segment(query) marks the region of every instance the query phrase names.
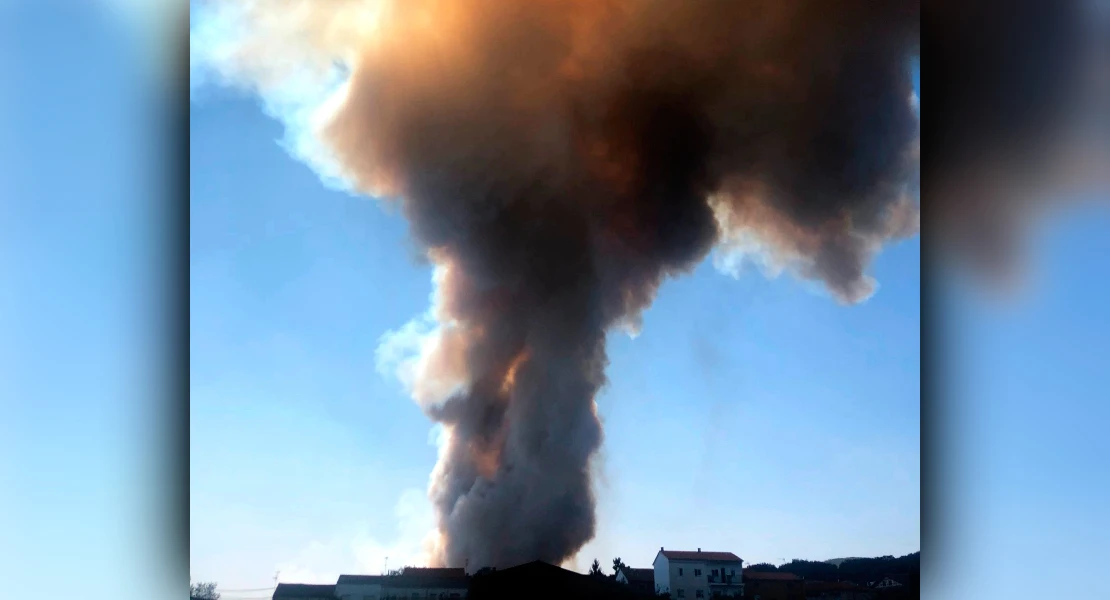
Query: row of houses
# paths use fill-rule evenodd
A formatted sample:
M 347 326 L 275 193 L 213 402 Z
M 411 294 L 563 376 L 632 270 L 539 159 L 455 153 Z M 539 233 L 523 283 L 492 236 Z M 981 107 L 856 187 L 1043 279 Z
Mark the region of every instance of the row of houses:
M 328 585 L 295 584 L 285 583 L 279 584 L 273 593 L 273 600 L 440 600 L 452 600 L 466 597 L 470 586 L 470 578 L 463 568 L 421 568 L 407 567 L 398 573 L 385 575 L 340 575 L 336 583 Z
M 735 598 L 747 600 L 878 600 L 887 592 L 903 585 L 889 577 L 864 587 L 844 582 L 806 581 L 792 573 L 755 571 L 744 567 L 743 560 L 731 552 L 667 550 L 661 547 L 650 568 L 620 567 L 613 578 L 588 576 L 538 561 L 503 570 L 484 570 L 472 576 L 460 568 L 407 568 L 390 575 L 340 575 L 335 585 L 278 584 L 272 600 L 443 600 L 513 597 L 528 598 L 534 596 L 580 598 L 643 598 L 664 595 L 674 600 L 707 600 L 711 598 Z
M 883 578 L 863 585 L 839 581 L 807 581 L 795 574 L 786 572 L 769 572 L 744 568 L 742 559 L 730 552 L 676 551 L 661 547 L 654 560 L 652 568 L 620 568 L 616 576 L 617 580 L 643 592 L 659 595 L 668 595 L 674 600 L 698 600 L 712 598 L 742 598 L 746 600 L 875 600 L 903 588 L 904 584 L 890 577 Z
M 484 600 L 506 598 L 565 598 L 578 600 L 603 599 L 617 599 L 638 600 L 642 597 L 630 588 L 607 578 L 591 577 L 539 561 L 501 570 L 488 569 L 469 576 L 461 569 L 427 569 L 407 568 L 396 574 L 384 575 L 341 575 L 335 585 L 278 584 L 273 595 L 273 600 L 446 600 L 460 598 L 471 600 Z

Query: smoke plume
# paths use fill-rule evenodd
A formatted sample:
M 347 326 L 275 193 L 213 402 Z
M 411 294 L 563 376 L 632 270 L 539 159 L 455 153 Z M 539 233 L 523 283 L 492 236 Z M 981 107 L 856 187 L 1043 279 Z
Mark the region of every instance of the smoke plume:
M 398 205 L 436 269 L 435 328 L 408 371 L 413 395 L 431 419 L 443 425 L 444 441 L 429 491 L 440 521 L 434 562 L 455 566 L 507 566 L 539 558 L 557 564 L 575 554 L 596 532 L 590 465 L 603 440 L 594 398 L 605 382 L 605 333 L 618 327 L 634 330 L 663 280 L 689 271 L 715 249 L 724 255 L 747 253 L 804 278 L 819 281 L 842 303 L 860 302 L 875 290 L 867 266 L 882 244 L 917 232 L 917 124 L 909 62 L 917 51 L 918 2 L 770 0 L 677 2 L 652 0 L 603 0 L 308 2 L 254 0 L 215 4 L 204 41 L 209 63 L 224 81 L 255 88 L 294 129 L 292 150 L 352 189 Z
M 1106 193 L 1110 170 L 1110 12 L 1107 3 L 1061 0 L 1050 2 L 1035 0 L 930 0 L 925 6 L 921 28 L 929 35 L 928 49 L 930 114 L 922 145 L 926 163 L 923 191 L 926 200 L 927 234 L 936 240 L 930 247 L 996 283 L 1011 284 L 1020 271 L 1023 242 L 1028 238 L 1026 230 L 1047 212 L 1081 196 L 1093 198 Z

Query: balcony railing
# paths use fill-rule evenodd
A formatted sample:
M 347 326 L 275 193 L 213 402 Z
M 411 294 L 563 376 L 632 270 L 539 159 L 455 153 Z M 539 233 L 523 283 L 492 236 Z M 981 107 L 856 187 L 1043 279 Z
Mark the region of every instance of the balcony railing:
M 740 575 L 708 575 L 708 583 L 713 584 L 734 585 L 740 583 Z

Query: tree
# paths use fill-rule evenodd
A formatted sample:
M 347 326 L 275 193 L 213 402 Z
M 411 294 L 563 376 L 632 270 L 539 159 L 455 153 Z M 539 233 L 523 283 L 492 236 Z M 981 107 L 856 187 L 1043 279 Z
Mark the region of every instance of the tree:
M 778 571 L 778 567 L 772 564 L 768 563 L 759 563 L 752 565 L 748 566 L 746 569 L 755 572 L 773 572 Z
M 813 581 L 839 581 L 838 569 L 837 566 L 831 563 L 822 561 L 814 561 L 798 559 L 793 559 L 789 562 L 779 566 L 777 571 L 791 573 L 798 576 L 803 579 Z
M 220 595 L 216 590 L 217 584 L 214 582 L 202 582 L 190 585 L 190 596 L 191 600 L 220 600 Z
M 620 569 L 626 569 L 628 568 L 626 564 L 625 565 L 619 556 L 613 559 L 612 565 L 615 576 Z
M 595 558 L 591 566 L 589 574 L 592 576 L 604 576 L 604 575 L 601 569 L 599 561 Z

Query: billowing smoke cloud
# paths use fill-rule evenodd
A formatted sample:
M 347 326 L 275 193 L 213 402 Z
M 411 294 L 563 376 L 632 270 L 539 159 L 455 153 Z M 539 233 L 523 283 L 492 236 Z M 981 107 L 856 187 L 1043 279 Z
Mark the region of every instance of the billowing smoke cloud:
M 1110 5 L 1103 0 L 1063 0 L 1048 2 L 1037 0 L 932 0 L 925 4 L 922 27 L 930 39 L 927 47 L 929 116 L 922 142 L 926 165 L 923 192 L 926 199 L 927 234 L 936 240 L 930 247 L 1005 285 L 1018 275 L 1026 230 L 1046 211 L 1065 205 L 1068 199 L 1105 197 L 1110 163 Z
M 195 40 L 210 68 L 231 83 L 253 86 L 293 128 L 294 152 L 358 191 L 397 203 L 436 268 L 435 327 L 419 339 L 419 356 L 402 369 L 419 404 L 443 429 L 443 443 L 429 491 L 438 513 L 440 537 L 434 560 L 452 566 L 505 566 L 536 559 L 558 563 L 574 555 L 595 533 L 591 462 L 603 440 L 594 398 L 605 382 L 605 333 L 618 326 L 633 330 L 664 279 L 690 271 L 715 248 L 725 257 L 752 252 L 771 265 L 820 282 L 841 302 L 860 302 L 875 290 L 866 268 L 883 243 L 917 232 L 917 123 L 910 74 L 919 24 L 918 2 L 770 0 L 682 2 L 647 0 L 304 2 L 255 0 L 218 4 Z

